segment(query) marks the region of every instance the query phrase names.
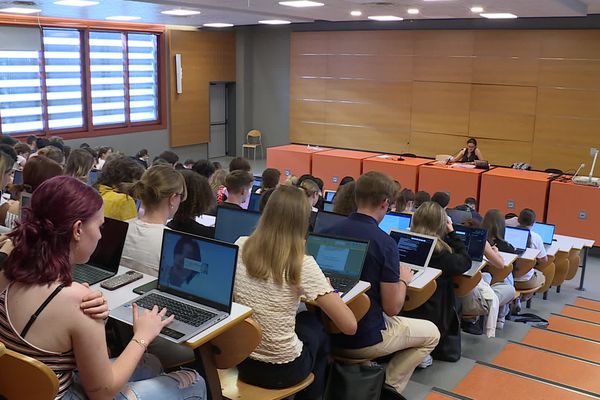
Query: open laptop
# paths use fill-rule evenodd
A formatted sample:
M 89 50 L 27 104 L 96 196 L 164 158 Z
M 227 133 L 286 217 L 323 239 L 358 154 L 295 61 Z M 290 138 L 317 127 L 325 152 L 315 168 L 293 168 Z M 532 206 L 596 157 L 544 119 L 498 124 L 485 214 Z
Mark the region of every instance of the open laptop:
M 397 230 L 408 230 L 411 224 L 412 216 L 411 214 L 391 212 L 388 212 L 379 224 L 379 227 L 385 232 L 389 234 L 392 229 Z
M 122 221 L 109 218 L 106 218 L 102 227 L 102 236 L 98 243 L 94 252 L 86 264 L 76 265 L 73 271 L 73 280 L 80 283 L 86 282 L 92 285 L 109 278 L 117 274 L 129 225 L 127 222 Z
M 233 209 L 224 207 L 217 207 L 217 212 L 215 224 L 215 239 L 224 241 L 230 243 L 235 243 L 240 236 L 248 236 L 253 233 L 258 223 L 260 217 L 260 213 L 254 211 Z
M 555 225 L 551 224 L 546 224 L 537 222 L 533 225 L 532 230 L 540 235 L 542 239 L 544 244 L 549 245 L 553 243 L 555 229 Z
M 324 191 L 324 195 L 323 197 L 325 202 L 332 203 L 333 201 L 333 199 L 336 193 L 336 191 L 326 190 Z
M 150 309 L 155 305 L 168 310 L 167 316 L 174 314 L 176 319 L 158 335 L 174 343 L 181 343 L 228 317 L 231 312 L 234 280 L 238 254 L 238 247 L 227 243 L 166 229 L 164 230 L 157 288 L 111 311 L 109 316 L 132 325 L 132 303 L 137 303 L 139 307 Z M 183 249 L 176 253 L 179 248 Z
M 323 272 L 328 277 L 333 288 L 340 293 L 347 293 L 357 284 L 360 279 L 364 262 L 368 248 L 369 242 L 363 240 L 342 238 L 338 237 L 311 233 L 307 236 L 306 247 L 307 254 L 312 255 Z
M 400 262 L 410 267 L 413 273 L 413 281 L 425 272 L 435 248 L 437 241 L 436 237 L 425 235 L 403 230 L 392 230 L 389 235 L 396 241 L 399 253 Z
M 19 185 L 23 183 L 23 171 L 19 169 L 15 169 L 14 171 L 13 180 L 13 184 L 15 185 Z
M 333 212 L 334 206 L 332 202 L 324 202 L 323 205 L 323 210 L 329 212 Z
M 480 269 L 483 262 L 484 251 L 487 238 L 487 229 L 475 228 L 454 224 L 454 231 L 464 244 L 472 260 L 472 266 L 470 270 L 466 272 L 467 275 L 472 276 Z
M 93 169 L 89 171 L 88 176 L 88 185 L 91 186 L 92 186 L 97 182 L 100 171 L 100 170 Z
M 318 233 L 325 231 L 324 230 L 328 229 L 337 223 L 348 218 L 344 215 L 335 213 L 327 211 L 321 211 L 317 213 L 314 226 L 313 232 Z
M 260 207 L 261 195 L 253 192 L 250 197 L 250 198 L 247 210 L 251 211 L 255 211 L 258 212 Z
M 513 246 L 516 250 L 516 254 L 521 255 L 525 252 L 528 246 L 530 232 L 529 229 L 524 228 L 512 227 L 505 227 L 505 240 Z

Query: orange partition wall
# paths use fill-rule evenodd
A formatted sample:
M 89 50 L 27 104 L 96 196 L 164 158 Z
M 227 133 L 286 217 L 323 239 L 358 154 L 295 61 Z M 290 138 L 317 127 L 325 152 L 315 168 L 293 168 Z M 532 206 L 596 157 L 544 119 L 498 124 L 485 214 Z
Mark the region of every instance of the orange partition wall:
M 312 175 L 321 178 L 324 183 L 324 189 L 329 190 L 337 190 L 339 183 L 344 176 L 351 176 L 356 179 L 362 174 L 362 160 L 375 156 L 376 153 L 347 150 L 330 150 L 313 154 Z
M 480 169 L 455 168 L 439 165 L 422 165 L 419 169 L 419 179 L 418 190 L 430 192 L 430 196 L 439 191 L 449 193 L 451 199 L 448 207 L 454 207 L 463 203 L 466 197 L 479 198 L 480 179 L 484 170 Z
M 499 167 L 483 173 L 481 180 L 481 184 L 479 206 L 480 213 L 483 215 L 486 211 L 493 208 L 498 209 L 504 213 L 514 213 L 518 214 L 524 208 L 530 208 L 534 210 L 538 221 L 543 221 L 546 211 L 549 186 L 549 178 L 550 174 L 542 172 L 519 170 Z
M 298 177 L 305 174 L 310 174 L 312 169 L 312 158 L 313 154 L 324 151 L 330 150 L 329 148 L 319 147 L 309 147 L 305 145 L 290 144 L 290 145 L 271 147 L 267 149 L 267 168 L 275 168 L 281 171 L 281 176 L 280 181 L 284 181 L 288 176 L 293 175 Z
M 556 181 L 553 181 L 550 186 L 550 192 L 547 218 L 547 222 L 556 225 L 556 233 L 564 235 L 572 236 L 595 240 L 596 242 L 600 241 L 600 188 Z
M 394 155 L 382 155 L 369 158 L 363 160 L 363 173 L 370 171 L 377 171 L 385 173 L 389 175 L 400 183 L 402 188 L 407 188 L 415 191 L 417 190 L 419 171 L 419 166 L 426 164 L 433 160 L 428 159 L 409 157 L 401 157 Z

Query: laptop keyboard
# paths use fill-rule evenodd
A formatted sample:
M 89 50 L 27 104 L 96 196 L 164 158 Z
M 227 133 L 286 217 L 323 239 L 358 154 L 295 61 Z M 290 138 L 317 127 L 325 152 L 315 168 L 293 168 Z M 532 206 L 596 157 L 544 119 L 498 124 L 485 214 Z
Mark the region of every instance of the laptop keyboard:
M 151 310 L 156 304 L 161 309 L 165 307 L 167 308 L 167 317 L 174 313 L 177 320 L 186 324 L 197 327 L 216 316 L 217 314 L 178 301 L 168 297 L 163 296 L 157 293 L 152 293 L 136 301 L 138 306 Z
M 94 268 L 84 265 L 78 265 L 74 268 L 73 275 L 73 281 L 80 283 L 88 282 L 91 285 L 106 279 L 114 275 L 113 273 Z
M 329 276 L 330 282 L 333 288 L 339 292 L 344 293 L 345 293 L 353 287 L 357 282 L 356 280 L 351 278 L 338 276 Z

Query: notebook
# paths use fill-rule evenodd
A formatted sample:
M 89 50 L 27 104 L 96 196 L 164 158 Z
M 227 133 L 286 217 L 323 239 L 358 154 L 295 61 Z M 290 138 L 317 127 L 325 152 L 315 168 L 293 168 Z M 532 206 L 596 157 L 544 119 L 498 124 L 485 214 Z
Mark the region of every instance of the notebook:
M 215 224 L 215 239 L 224 241 L 230 243 L 234 243 L 240 236 L 248 236 L 252 234 L 258 223 L 260 217 L 260 213 L 254 211 L 233 209 L 224 207 L 217 207 L 217 212 Z
M 347 218 L 345 215 L 335 213 L 327 211 L 319 211 L 316 217 L 313 232 L 318 233 L 322 232 L 327 229 L 328 229 L 337 223 Z
M 312 255 L 323 272 L 330 280 L 332 287 L 337 291 L 341 293 L 347 293 L 357 284 L 360 279 L 368 247 L 369 242 L 363 240 L 342 238 L 333 236 L 317 234 L 312 233 L 308 235 L 306 242 L 306 248 L 307 254 Z
M 436 237 L 419 234 L 404 230 L 400 231 L 396 230 L 392 230 L 389 235 L 396 241 L 398 248 L 400 262 L 410 267 L 413 273 L 413 281 L 423 274 L 428 266 L 431 257 L 435 248 L 437 241 Z
M 487 230 L 480 228 L 473 228 L 455 224 L 454 227 L 454 231 L 464 244 L 472 260 L 472 267 L 466 274 L 470 276 L 480 269 L 483 259 L 485 247 L 487 239 Z
M 73 280 L 80 283 L 86 282 L 92 285 L 109 278 L 117 274 L 129 225 L 127 222 L 122 221 L 109 218 L 106 218 L 102 227 L 102 236 L 98 243 L 94 252 L 86 264 L 76 265 L 73 271 Z
M 412 216 L 411 214 L 391 212 L 388 212 L 379 224 L 379 227 L 385 232 L 389 234 L 392 229 L 397 230 L 407 230 L 410 228 Z
M 546 224 L 537 222 L 533 225 L 532 230 L 540 235 L 542 239 L 544 244 L 551 245 L 553 241 L 555 229 L 555 225 L 551 224 Z
M 513 246 L 516 250 L 516 254 L 521 255 L 525 252 L 528 246 L 530 232 L 527 228 L 508 227 L 508 225 L 505 229 L 505 240 Z
M 324 192 L 324 201 L 327 202 L 332 203 L 333 201 L 333 199 L 336 193 L 336 191 L 326 190 Z
M 150 309 L 155 305 L 168 308 L 167 316 L 175 313 L 175 320 L 161 331 L 159 336 L 176 343 L 180 343 L 193 337 L 228 317 L 231 312 L 234 280 L 238 254 L 238 247 L 227 243 L 166 229 L 164 230 L 157 288 L 111 311 L 111 317 L 132 325 L 132 303 L 136 303 L 141 307 Z

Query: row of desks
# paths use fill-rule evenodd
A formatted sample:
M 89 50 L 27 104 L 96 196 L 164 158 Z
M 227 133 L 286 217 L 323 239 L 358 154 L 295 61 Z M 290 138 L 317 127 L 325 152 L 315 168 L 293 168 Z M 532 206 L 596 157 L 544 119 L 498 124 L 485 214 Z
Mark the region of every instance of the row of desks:
M 287 145 L 267 148 L 267 167 L 276 168 L 282 172 L 282 181 L 291 175 L 300 176 L 306 174 L 311 174 L 323 179 L 325 190 L 336 190 L 342 178 L 347 175 L 357 178 L 363 173 L 370 171 L 378 171 L 386 173 L 401 183 L 402 187 L 415 191 L 422 190 L 432 193 L 439 191 L 449 192 L 451 196 L 450 208 L 460 204 L 469 196 L 478 199 L 480 212 L 484 213 L 489 209 L 496 208 L 505 213 L 517 213 L 525 207 L 532 208 L 540 220 L 557 225 L 557 233 L 577 237 L 585 237 L 597 242 L 600 238 L 600 188 L 578 185 L 551 179 L 551 174 L 534 171 L 517 170 L 509 168 L 499 167 L 488 170 L 432 165 L 432 159 L 405 157 L 368 152 L 325 148 L 300 145 Z

